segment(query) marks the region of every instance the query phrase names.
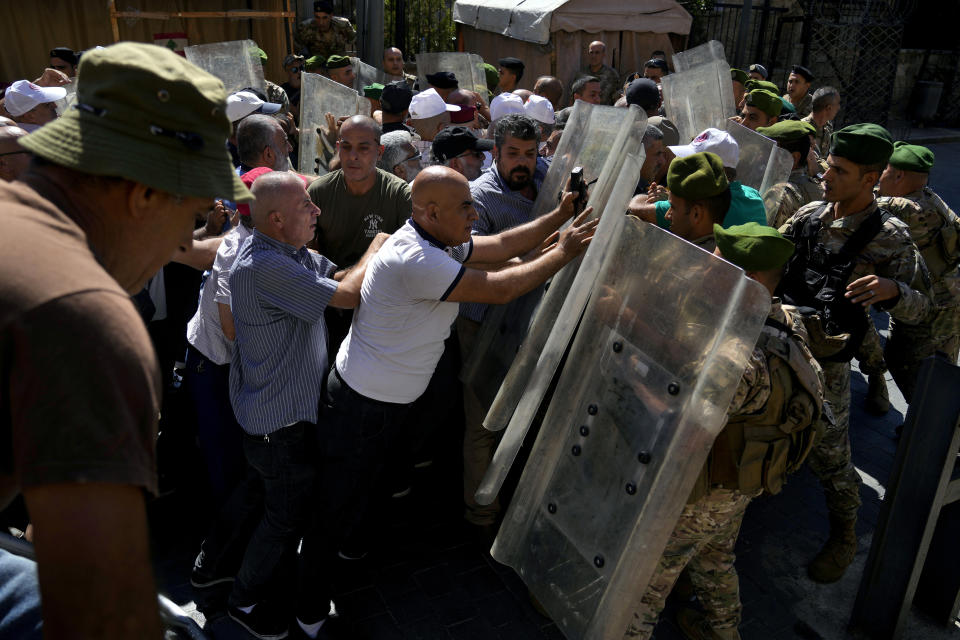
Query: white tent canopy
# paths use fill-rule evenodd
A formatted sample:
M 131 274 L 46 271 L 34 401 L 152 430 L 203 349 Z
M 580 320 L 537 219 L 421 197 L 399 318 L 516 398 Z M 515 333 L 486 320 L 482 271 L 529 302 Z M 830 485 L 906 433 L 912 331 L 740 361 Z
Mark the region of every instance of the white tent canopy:
M 482 30 L 533 43 L 544 44 L 550 42 L 550 32 L 561 31 L 576 32 L 631 31 L 688 35 L 693 18 L 675 0 L 457 0 L 454 4 L 454 21 Z

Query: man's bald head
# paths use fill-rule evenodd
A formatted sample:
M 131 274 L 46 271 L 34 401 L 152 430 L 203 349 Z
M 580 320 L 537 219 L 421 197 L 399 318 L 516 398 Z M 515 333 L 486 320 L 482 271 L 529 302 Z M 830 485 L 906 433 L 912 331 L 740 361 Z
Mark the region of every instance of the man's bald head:
M 18 139 L 24 136 L 28 133 L 15 125 L 9 126 L 0 126 L 0 179 L 10 182 L 26 171 L 33 156 L 18 144 Z
M 366 130 L 378 143 L 382 134 L 382 129 L 378 123 L 371 117 L 363 115 L 356 115 L 345 120 L 341 126 L 340 132 L 342 137 L 348 131 Z
M 459 186 L 465 186 L 469 191 L 469 183 L 463 175 L 451 168 L 440 165 L 433 165 L 422 170 L 411 185 L 411 192 L 414 215 L 416 218 L 418 210 L 423 210 L 431 203 L 435 203 L 451 190 Z
M 421 171 L 413 182 L 411 191 L 414 220 L 429 233 L 447 246 L 457 246 L 469 241 L 473 224 L 478 218 L 471 196 L 469 184 L 464 176 L 449 167 L 434 165 Z
M 537 79 L 534 89 L 534 94 L 540 96 L 547 98 L 553 106 L 555 111 L 560 109 L 559 108 L 563 93 L 563 85 L 558 78 L 551 76 L 542 76 Z
M 266 230 L 271 226 L 270 214 L 274 212 L 282 212 L 286 209 L 291 198 L 303 189 L 303 181 L 293 173 L 273 171 L 256 178 L 251 187 L 251 192 L 255 197 L 255 201 L 250 204 L 251 215 L 255 228 Z

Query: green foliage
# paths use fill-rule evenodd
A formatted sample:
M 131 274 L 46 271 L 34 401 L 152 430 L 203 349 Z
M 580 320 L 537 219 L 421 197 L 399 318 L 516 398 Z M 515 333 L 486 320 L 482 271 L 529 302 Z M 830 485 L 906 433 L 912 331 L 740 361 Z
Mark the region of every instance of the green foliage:
M 404 42 L 396 43 L 396 24 L 397 0 L 384 0 L 384 46 L 399 46 L 407 57 L 421 51 L 431 52 L 456 50 L 456 30 L 452 16 L 452 3 L 445 0 L 408 0 L 404 1 L 406 29 Z

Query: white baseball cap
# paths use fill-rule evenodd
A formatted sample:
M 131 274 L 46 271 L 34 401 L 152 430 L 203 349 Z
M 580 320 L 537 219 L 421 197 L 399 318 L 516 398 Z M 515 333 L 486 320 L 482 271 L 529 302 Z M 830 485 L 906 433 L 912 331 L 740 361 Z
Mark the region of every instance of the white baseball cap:
M 225 113 L 231 122 L 235 122 L 245 117 L 254 113 L 272 114 L 277 112 L 282 108 L 282 104 L 265 102 L 258 97 L 253 93 L 248 91 L 240 91 L 227 96 Z
M 546 124 L 555 124 L 555 114 L 554 109 L 550 100 L 542 96 L 536 95 L 531 95 L 524 105 L 524 110 L 526 114 L 533 119 Z
M 41 87 L 26 80 L 18 80 L 6 88 L 4 107 L 12 116 L 19 116 L 24 114 L 43 103 L 54 102 L 66 97 L 66 89 L 62 87 Z
M 452 112 L 460 111 L 460 106 L 445 103 L 443 99 L 434 88 L 418 93 L 412 97 L 408 110 L 410 119 L 425 119 L 435 117 L 447 111 Z
M 524 103 L 520 96 L 512 93 L 505 92 L 494 97 L 490 104 L 490 111 L 492 120 L 496 120 L 504 116 L 512 114 L 525 114 Z
M 724 167 L 736 168 L 739 160 L 739 146 L 735 139 L 728 133 L 714 128 L 709 128 L 700 133 L 689 145 L 671 146 L 667 147 L 678 157 L 685 157 L 700 152 L 712 152 L 721 158 Z

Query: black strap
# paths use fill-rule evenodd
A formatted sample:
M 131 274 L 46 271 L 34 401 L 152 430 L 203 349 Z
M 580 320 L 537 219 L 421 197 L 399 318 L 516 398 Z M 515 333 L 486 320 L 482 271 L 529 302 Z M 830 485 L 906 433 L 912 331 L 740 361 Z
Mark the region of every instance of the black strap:
M 879 232 L 882 228 L 884 223 L 890 218 L 891 214 L 885 210 L 877 207 L 877 209 L 869 215 L 844 244 L 839 251 L 843 255 L 851 259 L 856 258 L 859 254 Z
M 776 329 L 784 333 L 788 336 L 792 336 L 794 332 L 792 327 L 786 325 L 769 317 L 765 321 L 765 325 Z

